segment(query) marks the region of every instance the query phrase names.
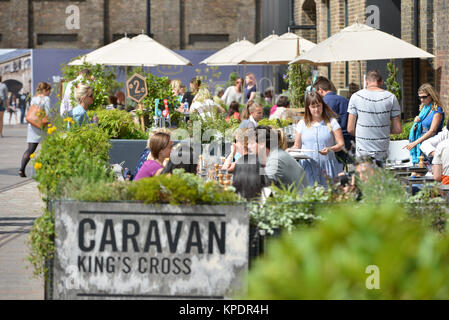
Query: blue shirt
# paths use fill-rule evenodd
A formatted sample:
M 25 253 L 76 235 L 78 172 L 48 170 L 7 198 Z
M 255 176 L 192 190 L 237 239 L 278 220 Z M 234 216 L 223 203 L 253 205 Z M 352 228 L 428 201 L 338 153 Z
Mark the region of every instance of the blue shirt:
M 438 131 L 439 133 L 442 129 L 444 121 L 445 115 L 442 108 L 438 106 L 437 111 L 433 111 L 433 109 L 429 114 L 422 122 L 423 129 L 423 133 L 428 131 L 431 127 L 433 120 L 434 116 L 438 113 L 442 114 L 443 116 L 443 118 L 438 129 Z
M 79 125 L 81 125 L 88 122 L 89 118 L 87 113 L 85 109 L 80 105 L 78 105 L 71 111 L 73 120 Z
M 329 92 L 329 93 L 325 95 L 323 99 L 326 104 L 338 115 L 339 115 L 339 119 L 337 119 L 339 124 L 342 129 L 343 135 L 349 135 L 347 131 L 348 115 L 348 110 L 349 100 L 344 97 L 338 95 L 334 92 Z
M 253 87 L 249 89 L 246 86 L 245 89 L 245 94 L 246 100 L 247 102 L 250 98 L 252 92 L 257 92 L 257 90 L 256 86 L 253 86 Z

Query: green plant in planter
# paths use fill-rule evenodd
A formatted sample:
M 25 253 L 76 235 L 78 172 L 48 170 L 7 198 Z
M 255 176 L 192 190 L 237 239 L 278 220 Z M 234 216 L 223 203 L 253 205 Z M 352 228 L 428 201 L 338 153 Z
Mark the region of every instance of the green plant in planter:
M 46 282 L 49 269 L 46 266 L 46 261 L 53 258 L 55 249 L 54 242 L 55 233 L 54 214 L 52 211 L 45 210 L 43 215 L 35 220 L 33 227 L 30 231 L 29 237 L 27 241 L 27 244 L 30 250 L 27 259 L 32 265 L 34 270 L 33 272 L 36 277 L 43 275 Z
M 36 170 L 36 180 L 39 184 L 39 188 L 42 194 L 51 197 L 57 197 L 61 194 L 62 188 L 62 181 L 88 173 L 101 177 L 107 177 L 109 174 L 108 162 L 109 158 L 108 154 L 110 149 L 109 138 L 105 132 L 96 126 L 91 125 L 81 126 L 72 125 L 70 130 L 63 129 L 63 124 L 59 124 L 59 128 L 54 126 L 43 142 L 39 154 L 34 160 L 34 166 Z
M 122 88 L 124 84 L 119 84 L 116 80 L 116 75 L 112 69 L 99 65 L 93 65 L 85 62 L 82 66 L 72 66 L 66 65 L 62 66 L 62 73 L 65 81 L 71 81 L 76 79 L 80 71 L 84 69 L 90 69 L 91 75 L 95 77 L 94 81 L 89 80 L 89 85 L 93 91 L 94 103 L 88 108 L 91 110 L 104 109 L 108 104 L 108 96 L 114 94 L 117 90 Z M 75 82 L 72 88 L 71 101 L 73 105 L 77 105 L 74 98 L 74 89 L 78 82 Z
M 288 126 L 292 124 L 292 121 L 290 120 L 285 120 L 277 119 L 271 120 L 267 119 L 263 119 L 257 124 L 265 126 L 269 126 L 280 129 Z
M 393 60 L 392 60 L 388 63 L 387 64 L 387 68 L 389 72 L 389 75 L 385 82 L 387 90 L 394 94 L 400 103 L 401 103 L 402 97 L 402 89 L 400 84 L 397 80 L 398 75 L 398 71 L 399 71 L 395 64 Z
M 286 80 L 288 81 L 289 87 L 289 97 L 290 103 L 292 108 L 304 108 L 305 95 L 306 89 L 308 85 L 308 79 L 311 77 L 310 68 L 306 66 L 299 64 L 293 64 L 288 66 L 287 76 Z
M 326 204 L 331 199 L 331 195 L 325 188 L 318 186 L 305 188 L 302 193 L 298 193 L 297 187 L 293 186 L 280 188 L 273 186 L 271 187 L 273 192 L 273 197 L 269 197 L 265 203 L 256 202 L 251 204 L 251 223 L 256 226 L 261 230 L 266 230 L 269 234 L 273 234 L 275 229 L 281 229 L 290 232 L 299 226 L 312 226 L 317 220 L 322 219 L 316 213 L 318 207 Z
M 155 110 L 155 100 L 158 99 L 160 100 L 158 108 L 163 111 L 165 107 L 163 101 L 167 98 L 169 109 L 171 122 L 172 124 L 179 123 L 183 115 L 176 110 L 180 105 L 177 97 L 174 96 L 170 85 L 170 81 L 168 77 L 158 77 L 149 73 L 145 75 L 148 89 L 148 94 L 142 102 L 146 110 L 145 114 L 149 119 L 152 124 Z
M 204 118 L 195 112 L 190 117 L 190 121 L 187 123 L 181 123 L 180 128 L 188 131 L 190 137 L 194 137 L 194 125 L 198 126 L 201 130 L 201 137 L 205 137 L 205 132 L 209 131 L 209 133 L 215 132 L 215 135 L 211 137 L 209 141 L 201 141 L 204 143 L 208 143 L 212 141 L 222 139 L 226 141 L 231 141 L 233 132 L 239 128 L 240 122 L 237 120 L 232 118 L 226 121 L 226 115 L 215 111 L 211 111 L 212 115 L 204 115 Z
M 392 141 L 409 140 L 409 135 L 412 127 L 414 123 L 414 121 L 409 121 L 405 123 L 404 123 L 402 127 L 402 133 L 398 135 L 390 135 L 390 140 Z
M 204 182 L 201 178 L 193 174 L 185 173 L 183 169 L 174 170 L 173 175 L 161 175 L 136 181 L 129 186 L 129 191 L 132 195 L 133 200 L 142 201 L 147 204 L 162 203 L 169 203 L 175 205 L 185 204 L 189 205 L 208 204 L 218 204 L 216 203 L 231 204 L 237 202 L 239 198 L 235 193 L 232 187 L 226 189 L 215 181 Z
M 88 111 L 89 118 L 92 118 L 95 113 L 99 119 L 98 123 L 98 127 L 108 134 L 109 139 L 125 139 L 148 140 L 148 133 L 142 132 L 138 124 L 136 124 L 132 115 L 126 111 L 114 109 L 115 110 L 108 110 Z
M 292 234 L 285 234 L 280 240 L 272 242 L 267 255 L 256 262 L 249 274 L 247 299 L 256 300 L 303 300 L 316 299 L 320 300 L 361 299 L 446 299 L 449 294 L 449 275 L 447 268 L 449 261 L 449 238 L 441 236 L 420 224 L 405 218 L 405 210 L 399 206 L 385 202 L 379 205 L 369 204 L 358 207 L 347 205 L 328 208 L 317 213 L 326 218 L 314 228 L 298 230 Z

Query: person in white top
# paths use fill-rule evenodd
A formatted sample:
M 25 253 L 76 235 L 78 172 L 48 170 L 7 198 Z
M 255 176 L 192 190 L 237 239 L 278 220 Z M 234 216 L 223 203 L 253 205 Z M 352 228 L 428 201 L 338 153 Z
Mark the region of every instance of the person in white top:
M 443 129 L 439 134 L 431 138 L 426 140 L 422 143 L 420 148 L 423 153 L 427 156 L 429 157 L 433 157 L 438 145 L 443 141 L 447 139 L 449 139 L 449 130 L 446 125 Z
M 210 93 L 206 86 L 202 86 L 199 90 L 194 99 L 190 108 L 190 113 L 198 112 L 204 120 L 206 116 L 213 117 L 215 112 L 223 113 L 226 111 L 222 107 L 218 105 L 213 101 Z
M 432 170 L 433 176 L 436 181 L 441 181 L 443 185 L 449 185 L 449 139 L 447 139 L 438 144 L 434 156 Z
M 241 101 L 243 93 L 242 94 L 243 79 L 240 77 L 235 80 L 235 85 L 227 88 L 224 94 L 221 98 L 225 104 L 229 106 L 233 101 L 239 102 Z
M 60 114 L 61 116 L 68 115 L 68 113 L 77 105 L 72 105 L 71 98 L 72 91 L 74 82 L 75 83 L 79 83 L 84 79 L 88 80 L 87 79 L 90 75 L 90 70 L 86 69 L 82 69 L 79 73 L 78 77 L 76 79 L 69 82 L 64 92 L 64 96 L 61 102 L 60 110 Z

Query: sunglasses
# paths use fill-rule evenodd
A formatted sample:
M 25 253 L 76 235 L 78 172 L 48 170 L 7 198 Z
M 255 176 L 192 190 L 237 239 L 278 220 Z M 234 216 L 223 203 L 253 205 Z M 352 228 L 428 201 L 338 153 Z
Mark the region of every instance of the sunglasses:
M 419 96 L 419 100 L 420 98 L 422 100 L 427 98 L 431 96 L 429 95 L 425 95 L 427 96 Z

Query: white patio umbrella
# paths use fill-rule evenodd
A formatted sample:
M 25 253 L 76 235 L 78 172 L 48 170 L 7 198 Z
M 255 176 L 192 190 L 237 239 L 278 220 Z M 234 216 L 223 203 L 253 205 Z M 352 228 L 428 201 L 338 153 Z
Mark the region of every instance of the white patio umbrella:
M 206 64 L 209 66 L 233 66 L 238 65 L 240 61 L 239 57 L 245 52 L 255 46 L 253 43 L 244 39 L 245 40 L 238 41 L 231 44 L 215 53 L 199 63 L 202 64 Z
M 120 39 L 100 48 L 89 53 L 69 63 L 68 65 L 74 66 L 81 65 L 85 62 L 92 64 L 96 64 L 100 62 L 102 57 L 102 56 L 106 54 L 110 51 L 116 50 L 116 48 L 120 47 L 120 46 L 128 43 L 132 40 L 125 35 L 125 37 Z
M 397 59 L 418 58 L 434 58 L 434 56 L 419 48 L 401 39 L 363 24 L 356 23 L 342 30 L 292 61 L 290 63 L 308 63 L 323 64 L 335 62 L 356 61 Z
M 415 58 L 434 58 L 435 56 L 401 39 L 363 24 L 355 23 L 322 42 L 307 52 L 290 62 L 290 64 L 299 63 L 326 64 L 336 62 L 359 61 L 360 85 L 362 88 L 361 65 L 361 61 L 374 60 L 402 59 Z
M 144 34 L 142 34 L 133 38 L 128 42 L 116 47 L 115 50 L 109 50 L 97 59 L 98 64 L 116 66 L 146 66 L 148 67 L 162 65 L 192 65 L 190 61 L 178 54 L 162 45 L 150 37 Z
M 271 37 L 271 38 L 259 43 L 251 49 L 247 51 L 242 55 L 240 63 L 245 64 L 254 64 L 261 65 L 265 64 L 276 65 L 285 65 L 297 57 L 302 53 L 304 53 L 310 50 L 316 46 L 316 44 L 293 33 L 288 32 L 278 37 Z

